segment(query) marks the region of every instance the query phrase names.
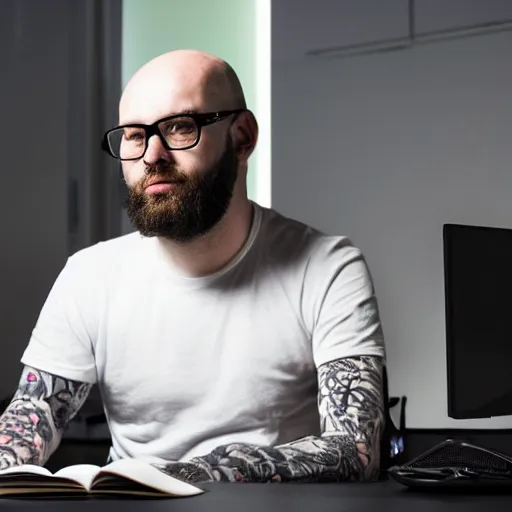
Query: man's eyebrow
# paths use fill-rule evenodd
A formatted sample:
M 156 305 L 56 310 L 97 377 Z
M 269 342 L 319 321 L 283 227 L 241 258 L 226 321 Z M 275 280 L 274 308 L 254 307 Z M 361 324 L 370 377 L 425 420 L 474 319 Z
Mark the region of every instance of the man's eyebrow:
M 170 115 L 181 115 L 179 114 L 188 115 L 192 115 L 197 114 L 199 113 L 198 109 L 192 108 L 188 108 L 190 109 L 185 109 Z
M 156 120 L 155 122 L 162 120 L 160 119 L 165 119 L 169 117 L 183 115 L 194 115 L 199 113 L 199 110 L 195 108 L 186 108 L 188 109 L 183 109 L 179 111 L 170 112 Z M 119 122 L 120 126 L 131 125 L 146 125 L 149 123 L 144 123 L 139 120 L 129 120 L 124 122 L 120 123 Z
M 182 115 L 191 115 L 198 114 L 199 110 L 195 108 L 188 108 L 186 109 L 182 109 L 178 111 L 172 111 L 168 113 L 164 116 L 158 119 L 164 119 L 170 117 Z

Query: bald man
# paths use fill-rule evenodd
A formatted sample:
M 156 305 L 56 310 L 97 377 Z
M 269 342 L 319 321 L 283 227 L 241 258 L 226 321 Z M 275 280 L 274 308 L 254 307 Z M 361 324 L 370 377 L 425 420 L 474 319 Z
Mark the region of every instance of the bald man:
M 370 274 L 360 251 L 344 236 L 329 236 L 248 199 L 246 185 L 248 161 L 257 141 L 258 125 L 247 105 L 237 76 L 228 64 L 210 55 L 194 51 L 174 51 L 158 57 L 141 68 L 126 87 L 120 100 L 119 125 L 105 133 L 103 148 L 121 163 L 129 195 L 126 209 L 136 231 L 90 247 L 70 257 L 49 293 L 22 358 L 24 365 L 19 387 L 0 421 L 0 467 L 29 463 L 43 465 L 59 443 L 67 425 L 81 407 L 94 383 L 99 385 L 112 438 L 109 460 L 144 456 L 165 472 L 191 482 L 215 481 L 252 482 L 374 480 L 379 473 L 379 444 L 384 421 L 382 374 L 385 350 L 376 297 Z

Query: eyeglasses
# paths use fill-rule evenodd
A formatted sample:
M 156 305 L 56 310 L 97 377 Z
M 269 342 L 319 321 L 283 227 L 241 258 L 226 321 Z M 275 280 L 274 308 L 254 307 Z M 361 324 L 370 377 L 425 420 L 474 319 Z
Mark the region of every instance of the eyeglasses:
M 184 150 L 192 148 L 199 143 L 202 127 L 210 125 L 220 121 L 233 114 L 238 114 L 246 109 L 232 110 L 198 114 L 194 113 L 178 114 L 164 118 L 150 125 L 140 124 L 129 124 L 116 127 L 107 131 L 104 136 L 101 148 L 115 158 L 123 161 L 140 159 L 145 154 L 149 138 L 154 135 L 159 136 L 166 150 Z

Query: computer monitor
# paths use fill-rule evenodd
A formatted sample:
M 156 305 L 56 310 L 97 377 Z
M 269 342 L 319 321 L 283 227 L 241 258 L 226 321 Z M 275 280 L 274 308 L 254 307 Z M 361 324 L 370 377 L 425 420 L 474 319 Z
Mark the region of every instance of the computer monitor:
M 512 415 L 512 229 L 454 224 L 445 224 L 443 228 L 446 336 L 448 392 L 448 416 L 455 419 L 470 419 Z

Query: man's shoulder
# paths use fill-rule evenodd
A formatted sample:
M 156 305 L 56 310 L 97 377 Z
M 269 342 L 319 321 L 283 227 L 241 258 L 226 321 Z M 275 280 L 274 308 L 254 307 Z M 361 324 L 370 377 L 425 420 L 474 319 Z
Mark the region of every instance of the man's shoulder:
M 322 265 L 328 262 L 332 262 L 338 265 L 348 262 L 355 258 L 363 258 L 361 249 L 354 244 L 348 235 L 340 234 L 329 234 L 304 222 L 285 215 L 274 209 L 268 208 L 263 208 L 264 228 L 264 238 L 263 243 L 274 253 L 280 254 L 289 261 L 296 258 L 310 265 Z

